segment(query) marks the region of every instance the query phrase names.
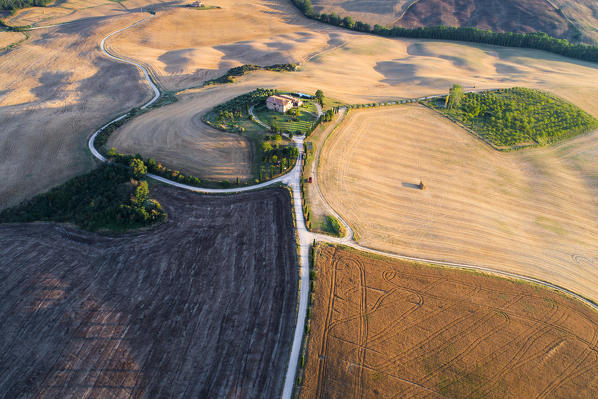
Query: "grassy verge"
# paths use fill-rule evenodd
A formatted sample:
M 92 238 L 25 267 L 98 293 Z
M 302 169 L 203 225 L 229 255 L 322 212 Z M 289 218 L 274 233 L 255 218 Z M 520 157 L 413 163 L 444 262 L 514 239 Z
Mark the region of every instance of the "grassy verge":
M 598 128 L 598 120 L 572 104 L 550 94 L 538 90 L 515 87 L 517 88 L 493 90 L 476 93 L 462 93 L 452 98 L 451 96 L 425 101 L 424 104 L 446 116 L 450 119 L 466 127 L 480 138 L 499 150 L 510 150 L 532 146 L 542 146 L 581 134 Z
M 100 230 L 121 231 L 150 225 L 166 219 L 166 214 L 158 202 L 150 198 L 148 183 L 143 179 L 144 172 L 122 164 L 113 163 L 102 165 L 94 171 L 74 178 L 63 184 L 18 205 L 0 212 L 0 223 L 46 221 L 72 223 L 84 229 L 92 231 Z
M 309 258 L 308 262 L 309 268 L 309 286 L 310 284 L 309 299 L 305 321 L 304 334 L 300 351 L 300 355 L 298 361 L 296 378 L 292 397 L 296 399 L 299 397 L 304 374 L 311 329 L 311 317 L 314 301 L 315 281 L 317 277 L 317 272 L 315 266 L 315 259 L 317 254 L 318 246 L 314 240 L 309 252 Z
M 308 230 L 319 233 L 340 237 L 344 236 L 345 232 L 343 227 L 334 216 L 328 214 L 325 207 L 313 182 L 313 177 L 317 172 L 315 162 L 318 151 L 324 144 L 326 140 L 335 130 L 328 132 L 331 122 L 320 124 L 304 142 L 305 152 L 305 160 L 303 164 L 303 169 L 301 186 L 303 202 L 302 207 Z M 311 176 L 313 183 L 308 183 Z

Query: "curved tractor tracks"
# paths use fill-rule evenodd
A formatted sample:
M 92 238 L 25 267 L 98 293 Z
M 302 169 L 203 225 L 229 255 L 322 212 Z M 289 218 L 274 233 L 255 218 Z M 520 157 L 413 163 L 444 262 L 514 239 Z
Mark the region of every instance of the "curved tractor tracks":
M 240 188 L 222 189 L 212 189 L 195 187 L 171 181 L 157 175 L 149 174 L 147 176 L 163 183 L 199 193 L 218 194 L 235 193 L 256 190 L 278 184 L 285 184 L 291 188 L 293 197 L 294 214 L 300 250 L 300 283 L 299 302 L 296 326 L 282 394 L 282 398 L 287 399 L 291 398 L 293 391 L 303 336 L 309 296 L 309 276 L 308 269 L 309 249 L 311 244 L 314 240 L 345 245 L 362 251 L 399 259 L 457 268 L 467 270 L 479 271 L 504 277 L 517 279 L 536 284 L 559 291 L 575 298 L 598 310 L 597 304 L 567 289 L 536 278 L 493 269 L 482 266 L 407 256 L 377 250 L 359 245 L 354 239 L 353 231 L 346 221 L 332 208 L 320 190 L 316 179 L 314 186 L 328 211 L 336 217 L 345 228 L 346 236 L 339 238 L 308 232 L 302 209 L 302 198 L 300 186 L 302 175 L 302 161 L 304 157 L 303 145 L 304 137 L 294 137 L 293 140 L 300 153 L 296 164 L 291 171 L 284 175 L 264 183 Z M 136 66 L 143 74 L 148 84 L 154 93 L 154 97 L 140 108 L 145 109 L 158 100 L 161 94 L 160 90 L 151 77 L 147 69 L 139 63 L 111 54 L 105 47 L 106 40 L 119 33 L 145 21 L 154 16 L 151 15 L 123 28 L 109 34 L 100 42 L 100 48 L 103 54 L 114 60 Z M 109 161 L 97 151 L 94 145 L 95 138 L 109 125 L 128 116 L 127 113 L 114 119 L 99 129 L 89 138 L 88 146 L 94 157 L 103 162 Z M 341 123 L 347 110 L 343 108 L 334 123 L 329 126 L 326 136 L 332 133 L 337 125 Z M 314 162 L 314 178 L 317 179 L 321 146 Z M 437 96 L 430 96 L 422 98 L 431 98 Z

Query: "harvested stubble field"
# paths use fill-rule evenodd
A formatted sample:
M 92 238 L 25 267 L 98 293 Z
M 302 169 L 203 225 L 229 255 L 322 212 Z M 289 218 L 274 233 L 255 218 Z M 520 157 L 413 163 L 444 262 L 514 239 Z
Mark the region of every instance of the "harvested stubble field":
M 504 153 L 496 151 L 443 117 L 418 104 L 371 110 L 351 111 L 343 123 L 328 140 L 322 152 L 318 181 L 329 204 L 352 226 L 360 245 L 423 258 L 481 265 L 532 276 L 557 284 L 597 301 L 598 296 L 598 204 L 595 199 L 598 194 L 598 132 L 577 137 L 554 146 Z M 416 187 L 421 178 L 427 188 L 422 191 Z
M 136 118 L 113 133 L 107 143 L 106 148 L 115 147 L 117 151 L 124 153 L 140 153 L 146 157 L 151 157 L 174 169 L 179 169 L 186 173 L 205 179 L 218 180 L 226 179 L 230 180 L 238 177 L 242 180 L 250 178 L 252 173 L 252 152 L 250 142 L 240 134 L 227 133 L 211 127 L 202 121 L 202 116 L 210 111 L 214 106 L 227 101 L 245 92 L 247 89 L 229 85 L 228 90 L 218 90 L 218 94 L 213 94 L 216 88 L 209 89 L 192 98 L 185 95 L 179 96 L 178 102 L 152 111 Z
M 8 32 L 0 31 L 0 51 L 1 51 L 5 48 L 14 44 L 17 43 L 25 38 L 25 34 L 24 33 L 16 32 Z
M 230 68 L 246 64 L 270 65 L 301 61 L 308 55 L 326 47 L 330 37 L 316 30 L 317 23 L 308 21 L 301 16 L 290 2 L 284 1 L 261 0 L 257 1 L 219 0 L 217 4 L 220 8 L 199 12 L 190 8 L 178 7 L 159 14 L 159 17 L 135 27 L 110 41 L 109 45 L 112 51 L 135 59 L 149 66 L 159 83 L 170 90 L 199 85 L 205 81 L 221 76 Z
M 148 8 L 159 9 L 171 5 L 173 1 L 157 0 L 123 0 L 119 1 L 113 0 L 60 0 L 44 7 L 32 7 L 19 10 L 5 19 L 5 23 L 11 26 L 27 26 L 40 27 L 63 23 L 70 23 L 76 21 L 84 21 L 89 25 L 96 24 L 99 20 L 109 17 L 118 16 Z
M 126 111 L 150 98 L 151 92 L 144 82 L 139 72 L 133 66 L 113 62 L 103 57 L 98 50 L 98 44 L 106 34 L 142 18 L 143 14 L 131 14 L 126 16 L 90 23 L 82 22 L 46 30 L 30 32 L 31 38 L 16 48 L 0 55 L 0 173 L 3 177 L 3 182 L 0 186 L 0 208 L 13 205 L 30 196 L 42 192 L 75 176 L 90 170 L 95 165 L 87 149 L 87 139 L 94 129 L 105 123 L 116 114 Z
M 329 245 L 318 245 L 315 258 L 317 273 L 305 376 L 300 398 L 533 398 L 595 398 L 598 394 L 598 313 L 580 302 L 550 290 L 514 281 L 452 269 L 437 268 L 409 262 L 377 257 L 346 248 Z
M 295 321 L 298 281 L 296 252 L 290 200 L 287 190 L 277 189 L 231 196 L 205 196 L 161 186 L 153 192 L 169 214 L 169 220 L 155 229 L 115 236 L 94 234 L 55 224 L 0 225 L 0 289 L 2 293 L 0 337 L 0 397 L 109 397 L 272 398 L 280 394 L 288 360 Z

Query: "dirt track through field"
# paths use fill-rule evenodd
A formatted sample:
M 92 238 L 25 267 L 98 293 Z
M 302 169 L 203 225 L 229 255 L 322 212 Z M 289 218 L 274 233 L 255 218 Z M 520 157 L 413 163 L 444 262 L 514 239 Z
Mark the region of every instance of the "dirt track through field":
M 593 398 L 598 392 L 598 313 L 578 302 L 549 290 L 504 279 L 383 258 L 344 248 L 324 244 L 319 246 L 315 260 L 317 275 L 305 379 L 300 398 L 425 397 L 516 397 Z
M 53 224 L 0 225 L 0 291 L 4 294 L 0 314 L 2 318 L 0 349 L 0 392 L 7 397 L 22 395 L 53 397 L 205 397 L 275 397 L 280 394 L 294 328 L 297 294 L 297 261 L 289 198 L 286 191 L 278 189 L 224 197 L 200 195 L 158 186 L 154 194 L 166 207 L 171 220 L 155 229 L 112 237 L 89 233 Z

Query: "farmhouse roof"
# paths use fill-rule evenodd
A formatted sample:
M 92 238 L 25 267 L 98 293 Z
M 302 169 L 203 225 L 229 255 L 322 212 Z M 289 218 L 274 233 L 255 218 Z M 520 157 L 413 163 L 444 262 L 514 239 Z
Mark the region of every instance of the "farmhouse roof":
M 286 98 L 283 98 L 279 96 L 271 96 L 269 97 L 268 97 L 267 101 L 272 103 L 275 104 L 284 106 L 290 103 L 292 101 Z
M 298 99 L 289 95 L 280 95 L 276 97 L 280 97 L 293 101 L 298 101 Z

